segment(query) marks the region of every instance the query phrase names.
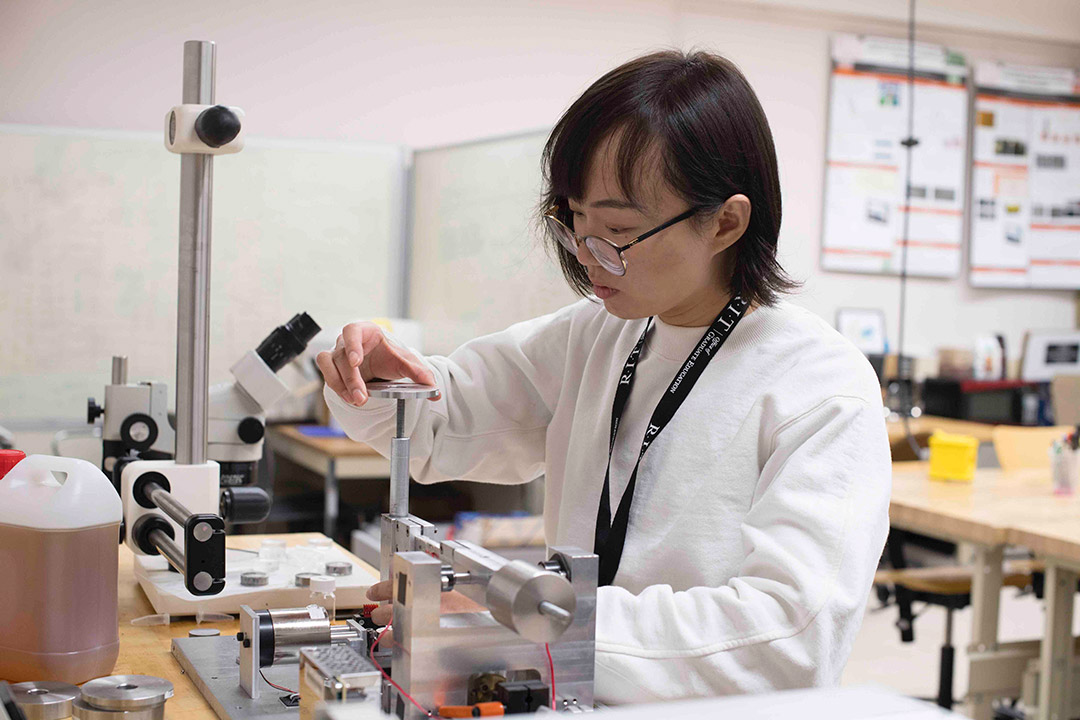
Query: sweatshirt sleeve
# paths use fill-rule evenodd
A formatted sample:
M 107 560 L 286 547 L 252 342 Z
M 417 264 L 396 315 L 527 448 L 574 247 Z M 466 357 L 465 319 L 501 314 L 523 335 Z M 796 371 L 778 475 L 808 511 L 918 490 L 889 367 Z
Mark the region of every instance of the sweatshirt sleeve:
M 514 325 L 504 331 L 472 340 L 447 357 L 427 356 L 422 359 L 433 372 L 442 396 L 439 400 L 409 402 L 406 414 L 406 433 L 410 438 L 410 473 L 417 482 L 430 483 L 458 479 L 511 484 L 527 482 L 544 473 L 546 431 L 561 391 L 571 325 L 582 310 L 583 301 L 549 315 Z M 372 398 L 361 408 L 347 403 L 328 387 L 323 390 L 328 406 L 350 438 L 369 444 L 386 457 L 395 428 L 396 401 Z
M 881 408 L 858 397 L 833 397 L 774 429 L 752 503 L 741 529 L 744 558 L 736 575 L 721 587 L 694 587 L 677 593 L 668 585 L 651 585 L 636 595 L 615 585 L 599 588 L 597 600 L 597 699 L 608 703 L 647 702 L 679 696 L 734 694 L 838 683 L 862 617 L 887 531 L 891 474 L 890 455 Z

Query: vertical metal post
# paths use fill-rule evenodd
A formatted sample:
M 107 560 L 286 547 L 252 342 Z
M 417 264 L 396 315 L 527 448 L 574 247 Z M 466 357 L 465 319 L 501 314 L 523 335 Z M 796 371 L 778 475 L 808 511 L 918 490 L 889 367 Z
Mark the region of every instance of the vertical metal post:
M 181 464 L 201 464 L 206 462 L 207 438 L 209 317 L 212 185 L 213 156 L 206 154 L 181 154 L 181 178 L 177 334 L 176 429 L 176 461 Z M 184 45 L 183 78 L 183 104 L 213 105 L 215 101 L 215 44 L 208 41 L 187 41 Z
M 406 400 L 398 398 L 397 401 L 396 430 L 395 436 L 391 441 L 390 505 L 389 510 L 390 516 L 398 518 L 407 517 L 409 513 L 408 505 L 409 499 L 409 458 L 410 454 L 409 439 L 405 433 L 405 424 Z
M 111 385 L 122 385 L 127 384 L 128 370 L 128 360 L 127 356 L 112 356 Z

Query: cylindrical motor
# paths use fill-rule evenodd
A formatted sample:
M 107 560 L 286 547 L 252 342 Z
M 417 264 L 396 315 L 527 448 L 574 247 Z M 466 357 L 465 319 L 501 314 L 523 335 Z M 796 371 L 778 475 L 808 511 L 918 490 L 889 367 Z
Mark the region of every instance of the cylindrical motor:
M 322 645 L 331 643 L 331 621 L 324 608 L 315 605 L 302 608 L 276 609 L 257 611 L 259 627 L 260 668 L 273 665 L 275 653 L 277 649 L 307 645 Z
M 523 637 L 538 643 L 550 643 L 558 639 L 571 624 L 576 610 L 576 597 L 570 583 L 564 577 L 541 569 L 523 561 L 515 560 L 506 564 L 491 576 L 486 592 L 486 603 L 494 618 Z

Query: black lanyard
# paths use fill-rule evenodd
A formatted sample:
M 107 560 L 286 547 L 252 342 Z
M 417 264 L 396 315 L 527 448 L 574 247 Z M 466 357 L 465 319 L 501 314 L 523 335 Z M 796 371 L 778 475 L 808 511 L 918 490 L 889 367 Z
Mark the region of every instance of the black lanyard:
M 632 387 L 639 355 L 652 322 L 650 317 L 642 334 L 626 361 L 615 394 L 612 411 L 608 462 L 598 510 L 593 551 L 599 556 L 599 586 L 611 585 L 618 570 L 625 541 L 638 470 L 642 458 L 650 445 L 667 425 L 707 366 L 742 317 L 748 304 L 740 296 L 735 296 L 715 320 L 690 354 L 657 405 L 649 421 L 637 460 L 612 523 L 609 496 L 611 460 L 622 414 Z

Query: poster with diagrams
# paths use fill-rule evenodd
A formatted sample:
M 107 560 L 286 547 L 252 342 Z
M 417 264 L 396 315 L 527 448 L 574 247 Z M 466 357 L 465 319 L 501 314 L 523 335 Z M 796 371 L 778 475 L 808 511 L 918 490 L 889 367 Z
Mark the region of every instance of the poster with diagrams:
M 899 39 L 842 35 L 833 37 L 821 262 L 824 270 L 899 274 L 906 257 L 907 274 L 936 277 L 956 277 L 960 274 L 963 234 L 963 210 L 968 103 L 966 84 L 967 68 L 963 57 L 941 46 L 921 43 L 915 44 L 913 127 L 910 202 L 905 191 L 909 104 L 908 69 L 909 43 Z
M 1080 289 L 1080 78 L 1074 70 L 981 63 L 975 66 L 975 94 L 973 161 L 971 191 L 970 282 L 975 286 Z

